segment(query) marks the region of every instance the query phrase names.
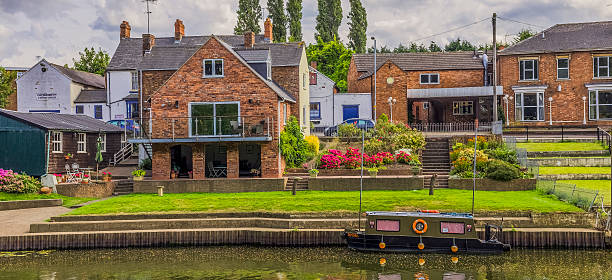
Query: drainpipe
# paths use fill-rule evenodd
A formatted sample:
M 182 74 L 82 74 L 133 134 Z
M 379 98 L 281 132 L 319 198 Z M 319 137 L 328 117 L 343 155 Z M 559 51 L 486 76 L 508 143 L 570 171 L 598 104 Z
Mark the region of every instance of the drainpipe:
M 281 144 L 280 138 L 281 130 L 281 121 L 280 123 L 281 115 L 281 101 L 278 101 L 278 108 L 277 112 L 278 122 L 277 126 L 278 146 L 278 159 L 277 163 L 278 167 L 278 172 L 281 172 L 281 148 L 280 150 Z M 244 128 L 244 123 L 243 126 Z
M 142 77 L 142 70 L 139 70 L 139 107 L 140 115 L 139 113 L 140 125 L 140 134 L 142 135 L 138 135 L 142 138 L 143 128 L 143 91 L 142 84 L 143 86 Z
M 49 172 L 49 164 L 50 152 L 51 136 L 51 132 L 49 131 L 46 132 L 47 142 L 47 156 L 45 170 L 46 170 L 45 174 L 48 174 Z
M 110 99 L 111 93 L 111 86 L 110 88 L 111 81 L 110 74 L 107 70 L 106 75 L 107 73 L 107 104 L 106 104 L 109 110 L 108 109 L 109 116 L 109 120 L 112 120 L 112 110 L 110 105 L 111 101 L 110 103 L 111 97 Z

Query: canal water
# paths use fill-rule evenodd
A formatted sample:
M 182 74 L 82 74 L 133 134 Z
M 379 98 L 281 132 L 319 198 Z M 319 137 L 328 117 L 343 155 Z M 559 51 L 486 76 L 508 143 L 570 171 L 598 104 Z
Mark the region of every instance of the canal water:
M 368 279 L 389 280 L 424 279 L 612 279 L 612 251 L 524 250 L 516 250 L 500 255 L 480 256 L 454 255 L 416 255 L 365 253 L 354 252 L 341 247 L 297 248 L 283 248 L 231 246 L 227 247 L 196 247 L 137 249 L 115 249 L 15 252 L 0 252 L 0 279 L 210 279 Z

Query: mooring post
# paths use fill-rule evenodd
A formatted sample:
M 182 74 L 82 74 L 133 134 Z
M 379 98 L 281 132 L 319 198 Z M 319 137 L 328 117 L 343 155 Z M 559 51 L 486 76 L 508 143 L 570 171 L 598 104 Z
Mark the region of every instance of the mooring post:
M 293 183 L 292 186 L 292 195 L 296 195 L 297 185 L 299 181 L 299 180 L 303 179 L 299 177 L 294 177 Z
M 434 185 L 437 178 L 437 174 L 433 174 L 431 178 L 430 179 L 429 191 L 429 195 L 434 195 Z
M 163 196 L 163 192 L 164 186 L 157 186 L 157 192 L 158 196 Z

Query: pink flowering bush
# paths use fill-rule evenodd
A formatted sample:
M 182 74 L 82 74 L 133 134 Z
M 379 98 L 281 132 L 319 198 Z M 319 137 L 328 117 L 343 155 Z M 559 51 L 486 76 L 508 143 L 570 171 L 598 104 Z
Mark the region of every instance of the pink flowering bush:
M 377 153 L 377 156 L 382 158 L 383 162 L 383 164 L 391 164 L 395 162 L 395 158 L 393 154 L 388 152 L 379 152 L 381 153 Z
M 418 156 L 414 156 L 411 154 L 405 151 L 400 151 L 400 152 L 396 154 L 396 160 L 398 163 L 411 165 L 416 166 L 417 166 L 421 165 L 420 160 L 419 162 Z
M 38 192 L 42 186 L 40 182 L 36 179 L 32 177 L 25 174 L 20 174 L 16 173 L 11 170 L 0 169 L 0 192 L 13 193 L 31 193 Z
M 336 155 L 332 154 L 326 154 L 321 157 L 321 163 L 320 168 L 327 169 L 336 169 L 340 168 L 341 161 Z

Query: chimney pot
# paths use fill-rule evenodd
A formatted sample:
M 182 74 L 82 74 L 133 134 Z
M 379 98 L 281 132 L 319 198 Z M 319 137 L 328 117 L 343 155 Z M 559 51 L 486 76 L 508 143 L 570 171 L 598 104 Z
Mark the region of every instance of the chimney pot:
M 181 41 L 183 36 L 185 35 L 184 26 L 182 20 L 178 19 L 177 18 L 174 25 L 175 29 L 175 41 L 179 42 L 180 41 Z
M 142 35 L 143 45 L 143 54 L 146 53 L 150 52 L 152 48 L 155 44 L 155 36 L 152 34 L 144 34 Z
M 313 67 L 316 71 L 317 69 L 317 61 L 313 61 L 315 60 L 311 61 L 311 64 L 310 62 L 312 69 Z
M 255 34 L 251 31 L 246 31 L 244 35 L 244 46 L 248 48 L 252 48 L 254 46 L 255 40 Z
M 120 39 L 126 38 L 130 38 L 131 27 L 130 26 L 128 21 L 123 21 L 120 26 Z
M 264 25 L 264 36 L 266 41 L 272 42 L 273 40 L 273 25 L 270 18 L 268 17 L 265 22 Z

